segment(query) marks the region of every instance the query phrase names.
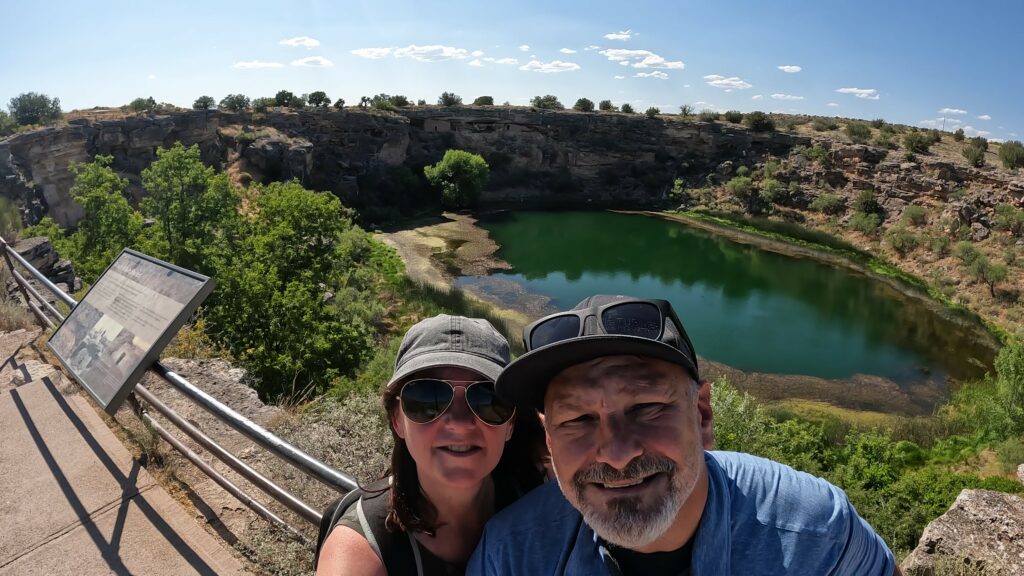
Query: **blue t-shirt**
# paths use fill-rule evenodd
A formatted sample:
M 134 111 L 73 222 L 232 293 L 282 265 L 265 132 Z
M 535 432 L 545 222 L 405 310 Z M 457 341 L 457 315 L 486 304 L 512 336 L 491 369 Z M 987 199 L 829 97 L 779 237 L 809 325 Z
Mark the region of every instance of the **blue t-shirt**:
M 825 481 L 776 462 L 741 453 L 705 452 L 710 490 L 699 527 L 693 539 L 692 576 L 752 575 L 781 575 L 892 576 L 896 561 L 884 542 L 857 513 L 843 491 Z M 468 563 L 467 575 L 610 575 L 615 573 L 605 563 L 606 552 L 601 542 L 564 497 L 557 483 L 549 481 L 494 517 L 486 526 L 481 541 Z

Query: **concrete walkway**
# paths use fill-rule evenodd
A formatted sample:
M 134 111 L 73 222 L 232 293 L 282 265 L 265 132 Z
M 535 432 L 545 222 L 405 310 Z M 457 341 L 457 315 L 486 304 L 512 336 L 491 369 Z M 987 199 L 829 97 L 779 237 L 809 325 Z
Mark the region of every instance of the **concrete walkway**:
M 31 340 L 28 334 L 0 336 L 0 538 L 0 575 L 117 574 L 174 575 L 199 574 L 245 574 L 240 562 L 198 523 L 136 462 L 95 411 L 90 401 L 46 363 L 17 360 L 14 341 Z

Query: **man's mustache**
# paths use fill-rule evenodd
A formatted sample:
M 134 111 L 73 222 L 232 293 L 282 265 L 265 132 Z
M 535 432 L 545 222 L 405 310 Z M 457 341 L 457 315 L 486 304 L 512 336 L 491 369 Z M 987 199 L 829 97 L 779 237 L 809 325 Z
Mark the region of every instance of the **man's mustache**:
M 641 479 L 659 473 L 666 473 L 671 475 L 676 469 L 675 463 L 667 458 L 651 455 L 642 455 L 630 461 L 623 469 L 619 470 L 605 463 L 598 463 L 578 471 L 573 477 L 573 482 L 577 489 L 582 489 L 586 483 L 607 483 L 622 482 Z

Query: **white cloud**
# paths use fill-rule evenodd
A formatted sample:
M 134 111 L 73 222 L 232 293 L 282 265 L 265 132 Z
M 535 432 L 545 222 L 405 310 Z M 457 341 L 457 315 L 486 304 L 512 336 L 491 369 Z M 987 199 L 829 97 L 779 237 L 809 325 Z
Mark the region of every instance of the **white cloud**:
M 691 86 L 690 84 L 686 84 L 682 87 L 685 88 L 690 88 Z
M 729 90 L 734 89 L 748 89 L 753 86 L 738 77 L 724 77 L 720 75 L 707 75 L 703 77 L 710 86 Z
M 577 50 L 572 49 L 568 48 L 561 48 L 558 52 L 565 54 L 573 54 L 577 53 Z
M 938 111 L 938 113 L 943 114 L 950 114 L 963 115 L 967 113 L 967 111 L 961 109 L 951 108 L 943 108 Z
M 155 80 L 158 78 L 157 75 L 153 74 L 151 74 L 147 76 L 148 81 L 149 80 Z
M 484 52 L 480 50 L 476 50 L 471 53 L 471 54 L 474 58 L 478 58 L 484 55 Z
M 919 121 L 918 124 L 925 127 L 936 129 L 957 127 L 964 124 L 964 121 L 954 118 L 934 118 L 936 119 L 931 119 Z
M 620 80 L 625 78 L 626 77 L 621 75 L 617 75 L 612 78 L 619 80 Z
M 776 68 L 782 71 L 788 73 L 797 73 L 801 71 L 803 67 L 796 65 L 781 65 Z
M 283 67 L 283 64 L 275 62 L 265 62 L 257 60 L 245 61 L 236 62 L 233 66 L 233 68 L 240 69 L 251 69 L 274 68 L 279 68 Z
M 861 99 L 878 100 L 880 97 L 876 89 L 846 88 L 841 88 L 836 90 L 837 93 L 848 94 L 853 95 Z
M 636 68 L 684 69 L 686 65 L 681 61 L 668 61 L 663 57 L 647 50 L 607 49 L 599 52 L 610 60 L 625 66 L 631 65 Z
M 771 94 L 771 99 L 779 100 L 794 101 L 803 100 L 804 98 L 803 96 L 799 96 L 779 93 Z
M 474 59 L 468 63 L 469 66 L 476 67 L 484 67 L 484 66 L 483 62 L 479 59 Z
M 454 59 L 466 59 L 470 58 L 470 52 L 463 48 L 459 48 L 441 45 L 409 45 L 408 47 L 395 49 L 393 53 L 396 58 L 408 57 L 421 62 L 433 62 Z
M 507 65 L 514 65 L 518 64 L 518 60 L 514 58 L 502 58 L 494 61 L 496 64 Z
M 313 56 L 292 61 L 290 65 L 301 67 L 316 67 L 320 68 L 327 67 L 332 67 L 334 66 L 333 62 L 321 56 Z
M 987 121 L 992 119 L 993 118 L 989 115 L 985 114 L 975 117 L 979 120 L 982 120 Z
M 583 49 L 586 51 L 600 50 L 600 47 L 596 45 L 590 45 Z
M 665 80 L 669 78 L 668 74 L 664 72 L 658 71 L 653 71 L 648 73 L 641 72 L 637 73 L 634 77 L 643 78 L 655 78 Z
M 362 48 L 351 50 L 350 53 L 357 56 L 370 59 L 377 59 L 385 57 L 391 54 L 393 48 L 387 47 L 371 47 L 369 48 Z
M 969 125 L 962 127 L 966 135 L 972 137 L 980 136 L 983 137 L 987 137 L 991 135 L 991 132 L 977 129 Z
M 288 39 L 282 40 L 278 44 L 294 47 L 303 47 L 310 49 L 320 46 L 320 41 L 306 36 L 300 36 Z
M 839 104 L 834 102 L 830 102 L 826 104 L 829 107 L 839 107 Z
M 555 73 L 575 71 L 581 68 L 578 64 L 570 62 L 565 62 L 557 60 L 547 63 L 536 60 L 532 60 L 528 63 L 519 67 L 520 70 L 545 73 Z
M 631 30 L 627 30 L 606 34 L 602 37 L 609 40 L 626 41 L 630 39 L 632 35 Z
M 761 100 L 763 99 L 763 95 L 759 94 L 752 96 L 751 100 Z
M 530 50 L 530 46 L 525 44 L 519 46 L 519 50 L 523 52 L 527 52 Z

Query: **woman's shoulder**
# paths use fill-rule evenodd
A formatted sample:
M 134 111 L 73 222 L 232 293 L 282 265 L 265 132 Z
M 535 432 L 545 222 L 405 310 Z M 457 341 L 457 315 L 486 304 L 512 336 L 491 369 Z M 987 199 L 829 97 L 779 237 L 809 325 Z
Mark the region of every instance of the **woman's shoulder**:
M 387 576 L 387 571 L 381 559 L 373 549 L 365 536 L 346 525 L 338 525 L 329 535 L 321 552 L 316 572 L 317 576 Z

